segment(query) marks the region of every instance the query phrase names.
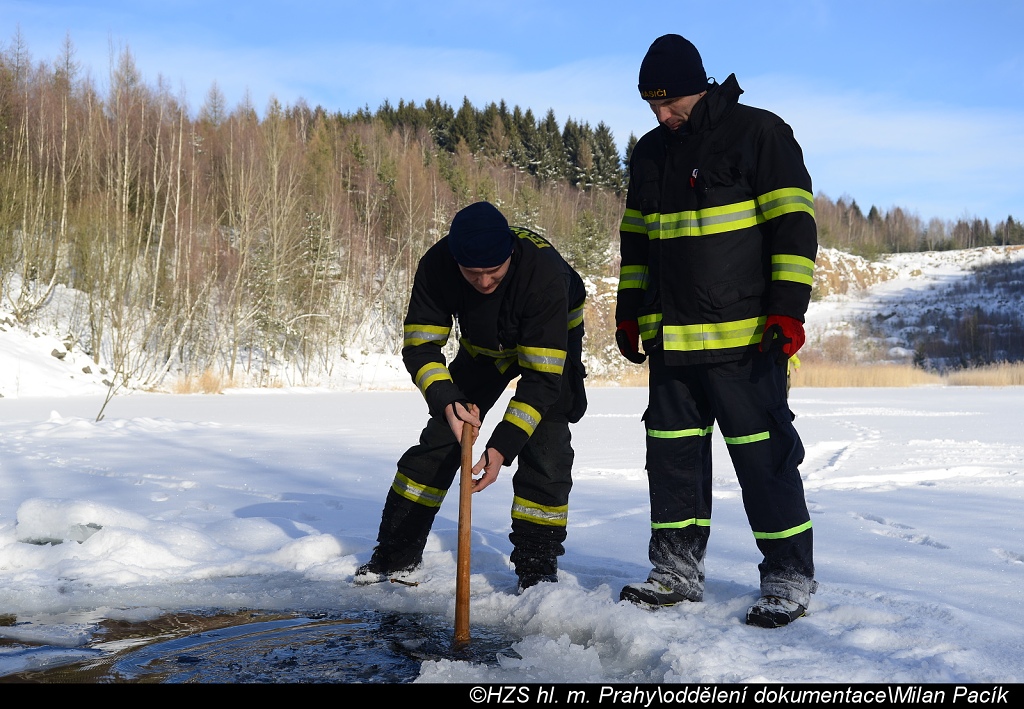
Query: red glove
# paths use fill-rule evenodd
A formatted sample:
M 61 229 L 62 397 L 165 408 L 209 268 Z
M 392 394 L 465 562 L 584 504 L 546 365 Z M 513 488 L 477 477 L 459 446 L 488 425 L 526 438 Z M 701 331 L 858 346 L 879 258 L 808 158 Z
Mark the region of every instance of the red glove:
M 805 341 L 804 327 L 802 322 L 791 317 L 782 315 L 769 315 L 766 320 L 764 332 L 759 347 L 760 351 L 773 355 L 777 362 L 781 364 L 797 353 Z
M 642 364 L 646 359 L 646 355 L 639 351 L 639 344 L 640 338 L 638 324 L 636 320 L 627 320 L 619 323 L 615 335 L 616 343 L 622 356 L 633 363 Z

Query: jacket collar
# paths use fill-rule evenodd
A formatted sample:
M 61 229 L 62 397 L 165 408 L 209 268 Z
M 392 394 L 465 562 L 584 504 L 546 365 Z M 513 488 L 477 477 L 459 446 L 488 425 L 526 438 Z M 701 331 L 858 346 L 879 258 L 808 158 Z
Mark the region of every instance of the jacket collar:
M 743 92 L 734 74 L 730 74 L 728 78 L 721 84 L 715 83 L 709 87 L 707 93 L 695 106 L 686 127 L 686 133 L 697 133 L 707 130 L 716 126 L 728 115 L 738 102 L 738 98 Z

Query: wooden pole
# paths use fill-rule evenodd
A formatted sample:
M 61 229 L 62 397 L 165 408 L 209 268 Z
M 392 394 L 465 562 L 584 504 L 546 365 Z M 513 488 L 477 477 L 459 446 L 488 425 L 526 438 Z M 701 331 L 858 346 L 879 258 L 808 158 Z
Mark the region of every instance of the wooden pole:
M 455 625 L 454 639 L 456 644 L 466 644 L 470 641 L 469 618 L 471 536 L 471 501 L 473 481 L 472 474 L 473 463 L 472 455 L 474 429 L 468 424 L 464 424 L 461 440 L 461 466 L 457 561 Z

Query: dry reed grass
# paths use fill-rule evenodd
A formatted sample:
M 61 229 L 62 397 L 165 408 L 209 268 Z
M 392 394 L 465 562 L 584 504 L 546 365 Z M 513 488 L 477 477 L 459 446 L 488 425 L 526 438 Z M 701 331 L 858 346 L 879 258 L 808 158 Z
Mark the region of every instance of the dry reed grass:
M 1009 386 L 1019 386 L 1024 385 L 1024 363 L 1002 363 L 988 366 L 962 370 L 948 373 L 945 377 L 946 383 L 952 386 L 992 386 L 996 387 Z
M 803 363 L 793 374 L 791 380 L 792 387 L 900 387 L 923 386 L 1024 386 L 1024 363 L 1004 363 L 949 372 L 942 375 L 920 369 L 911 365 L 887 364 L 860 364 L 856 365 L 821 362 Z
M 949 386 L 1024 386 L 1024 363 L 1006 363 L 951 372 L 943 375 L 922 370 L 911 365 L 889 364 L 849 364 L 820 361 L 802 362 L 791 374 L 791 386 L 796 388 Z M 198 375 L 180 379 L 172 386 L 172 392 L 178 394 L 216 394 L 235 385 L 220 373 L 207 370 Z M 608 376 L 589 376 L 586 382 L 588 387 L 646 387 L 649 383 L 647 366 L 630 366 L 627 370 Z M 283 384 L 277 380 L 263 385 L 269 388 L 279 387 Z M 508 386 L 513 389 L 516 383 L 512 381 Z
M 909 365 L 889 364 L 847 364 L 823 362 L 804 363 L 791 373 L 791 385 L 795 387 L 904 387 L 928 385 L 941 385 L 945 382 L 940 375 L 927 372 Z
M 618 372 L 611 376 L 589 375 L 586 381 L 586 386 L 607 387 L 648 387 L 648 370 L 645 364 L 644 366 L 631 366 L 629 370 Z
M 222 373 L 207 369 L 198 375 L 188 375 L 176 381 L 172 387 L 172 392 L 176 394 L 217 394 L 222 393 L 224 389 L 233 386 L 233 382 L 225 377 Z

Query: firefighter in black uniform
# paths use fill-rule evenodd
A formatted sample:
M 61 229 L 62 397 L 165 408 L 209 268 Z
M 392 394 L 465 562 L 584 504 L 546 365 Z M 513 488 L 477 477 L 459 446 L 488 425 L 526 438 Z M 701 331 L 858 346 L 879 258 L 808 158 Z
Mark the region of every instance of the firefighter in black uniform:
M 640 138 L 632 152 L 626 207 L 620 229 L 621 261 L 616 340 L 623 355 L 636 363 L 650 357 L 649 406 L 644 416 L 651 506 L 650 573 L 646 582 L 626 585 L 620 598 L 651 607 L 703 600 L 704 558 L 710 527 L 712 500 L 711 434 L 717 420 L 736 470 L 746 514 L 763 560 L 760 566 L 760 599 L 747 611 L 746 622 L 763 627 L 783 626 L 803 614 L 814 591 L 811 525 L 798 468 L 804 453 L 786 398 L 786 363 L 804 343 L 803 319 L 809 302 L 817 244 L 811 183 L 791 128 L 773 113 L 737 103 L 742 92 L 733 74 L 723 84 L 709 83 L 698 50 L 680 35 L 663 35 L 652 44 L 639 69 L 639 90 L 661 124 Z
M 512 379 L 519 377 L 513 397 L 473 469 L 475 493 L 494 482 L 500 470 L 518 457 L 518 469 L 512 478 L 512 558 L 521 591 L 540 582 L 557 582 L 557 557 L 564 553 L 573 457 L 569 424 L 580 420 L 586 408 L 582 355 L 584 286 L 580 277 L 545 239 L 526 228 L 510 227 L 500 211 L 488 202 L 477 202 L 456 213 L 447 236 L 431 247 L 419 262 L 404 328 L 403 362 L 428 404 L 430 418 L 419 439 L 398 461 L 398 469 L 387 497 L 372 558 L 357 570 L 354 583 L 374 583 L 419 567 L 432 522 L 460 466 L 462 426 L 478 426 Z M 458 324 L 459 350 L 449 368 L 441 351 L 452 331 L 453 318 Z

